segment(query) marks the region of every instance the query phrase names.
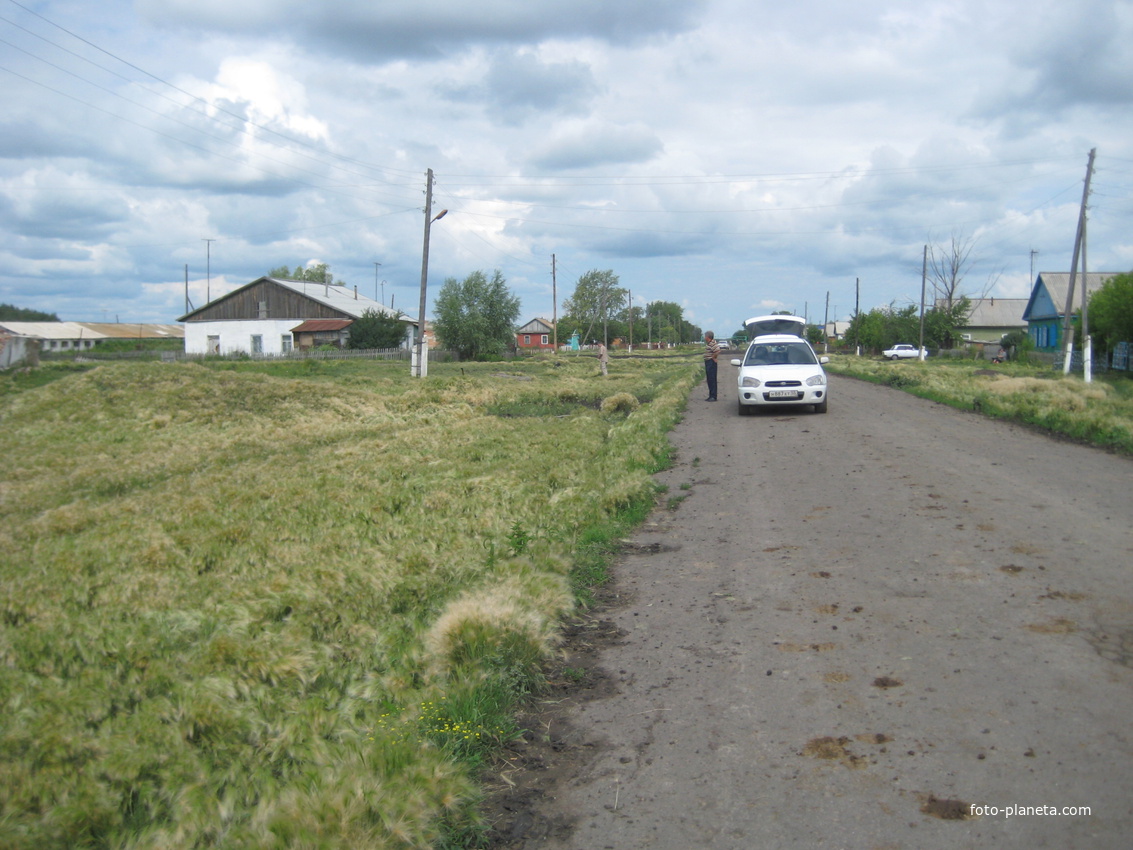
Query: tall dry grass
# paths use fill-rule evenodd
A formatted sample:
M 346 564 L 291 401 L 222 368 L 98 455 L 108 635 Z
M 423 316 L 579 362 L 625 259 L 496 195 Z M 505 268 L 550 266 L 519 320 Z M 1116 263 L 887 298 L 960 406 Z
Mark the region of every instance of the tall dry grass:
M 665 434 L 677 418 L 695 372 L 684 363 L 616 361 L 608 379 L 597 378 L 587 362 L 546 360 L 505 367 L 494 364 L 441 368 L 425 382 L 410 380 L 398 364 L 237 365 L 157 364 L 107 365 L 0 392 L 0 553 L 0 847 L 424 847 L 476 831 L 476 787 L 468 766 L 508 734 L 515 702 L 539 687 L 541 666 L 554 648 L 559 620 L 575 603 L 570 580 L 574 555 L 589 530 L 653 494 L 649 475 L 667 456 Z
M 1060 435 L 1126 454 L 1133 454 L 1133 378 L 1124 373 L 1104 373 L 1096 375 L 1093 382 L 1086 384 L 1081 375 L 1063 376 L 1060 371 L 1017 363 L 994 365 L 972 360 L 930 359 L 923 362 L 903 361 L 893 362 L 864 357 L 842 356 L 833 357 L 828 369 L 832 372 L 891 386 L 962 409 L 977 410 L 986 415 L 1027 424 Z

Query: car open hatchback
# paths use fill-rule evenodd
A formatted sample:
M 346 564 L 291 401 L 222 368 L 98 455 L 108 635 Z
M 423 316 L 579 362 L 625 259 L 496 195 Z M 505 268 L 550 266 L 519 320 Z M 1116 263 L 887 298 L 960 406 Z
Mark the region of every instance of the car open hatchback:
M 812 405 L 815 413 L 826 413 L 828 404 L 827 377 L 821 365 L 829 361 L 828 357 L 819 358 L 806 340 L 794 335 L 777 334 L 757 336 L 749 345 L 744 358 L 731 360 L 731 364 L 738 367 L 738 408 L 741 415 L 748 414 L 758 407 L 770 407 Z

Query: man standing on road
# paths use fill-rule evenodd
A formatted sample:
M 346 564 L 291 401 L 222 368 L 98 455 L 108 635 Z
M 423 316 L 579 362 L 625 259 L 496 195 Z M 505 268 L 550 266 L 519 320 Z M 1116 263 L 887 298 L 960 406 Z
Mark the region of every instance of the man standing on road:
M 704 333 L 705 346 L 704 357 L 706 378 L 708 389 L 708 396 L 706 401 L 713 402 L 717 401 L 717 376 L 719 345 L 715 339 L 713 330 Z

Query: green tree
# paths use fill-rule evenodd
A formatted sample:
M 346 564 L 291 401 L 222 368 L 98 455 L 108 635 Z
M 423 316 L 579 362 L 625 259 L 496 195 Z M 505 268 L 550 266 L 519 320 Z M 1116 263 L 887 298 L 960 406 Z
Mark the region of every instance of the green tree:
M 860 313 L 851 320 L 847 338 L 859 341 L 865 350 L 881 351 L 897 343 L 905 343 L 916 344 L 919 338 L 919 324 L 918 307 L 910 304 L 899 310 L 890 305 L 871 309 L 868 313 Z
M 402 313 L 386 313 L 373 308 L 367 308 L 360 317 L 351 324 L 348 349 L 386 349 L 399 347 L 406 340 L 406 327 L 402 319 Z
M 619 286 L 619 277 L 611 270 L 591 270 L 580 276 L 573 294 L 563 302 L 563 318 L 567 324 L 561 326 L 578 331 L 585 341 L 602 337 L 604 327 L 609 338 L 625 338 L 628 333 L 628 289 Z
M 918 305 L 907 305 L 900 309 L 890 306 L 874 308 L 867 313 L 860 313 L 852 318 L 846 339 L 860 342 L 863 349 L 879 352 L 899 343 L 917 344 L 920 338 L 920 318 Z M 965 322 L 970 309 L 970 303 L 966 297 L 962 296 L 947 307 L 943 301 L 924 315 L 924 343 L 927 348 L 950 348 L 954 343 L 958 328 Z
M 268 273 L 268 277 L 301 281 L 306 281 L 339 285 L 344 285 L 343 281 L 336 281 L 329 271 L 329 266 L 325 263 L 320 263 L 305 267 L 298 264 L 292 272 L 286 264 L 273 269 Z
M 439 292 L 435 303 L 433 328 L 438 338 L 444 346 L 457 352 L 461 358 L 475 360 L 504 354 L 514 342 L 514 328 L 519 315 L 520 300 L 510 292 L 500 271 L 496 270 L 490 279 L 481 271 L 472 272 L 463 282 L 451 277 L 447 279 Z
M 961 296 L 950 304 L 940 302 L 925 314 L 925 346 L 934 348 L 949 349 L 955 347 L 958 337 L 958 329 L 964 325 L 971 310 L 971 303 L 966 296 Z
M 1133 342 L 1133 272 L 1116 275 L 1107 281 L 1090 296 L 1088 308 L 1089 331 L 1105 349 L 1112 350 L 1119 342 Z
M 674 302 L 654 301 L 647 305 L 646 312 L 652 324 L 652 340 L 669 343 L 696 342 L 702 338 L 703 334 L 700 327 L 685 319 L 682 306 Z
M 56 313 L 48 313 L 28 308 L 19 308 L 13 305 L 4 303 L 0 305 L 0 321 L 30 321 L 34 322 L 55 321 L 60 321 Z

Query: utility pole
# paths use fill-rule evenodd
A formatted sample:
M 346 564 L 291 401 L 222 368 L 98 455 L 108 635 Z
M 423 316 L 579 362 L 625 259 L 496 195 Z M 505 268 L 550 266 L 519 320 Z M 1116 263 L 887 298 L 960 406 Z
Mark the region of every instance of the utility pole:
M 927 276 L 927 261 L 928 245 L 926 244 L 924 248 L 922 267 L 922 280 L 920 306 L 920 321 L 919 330 L 918 359 L 924 361 L 924 307 Z
M 557 289 L 556 266 L 556 256 L 552 253 L 552 291 L 553 309 L 552 313 L 553 317 L 552 321 L 553 335 L 553 349 L 556 354 L 558 353 L 557 331 Z
M 855 278 L 855 310 L 854 314 L 855 326 L 855 347 L 856 355 L 860 356 L 861 352 L 860 341 L 860 322 L 859 318 L 860 306 L 860 278 Z
M 830 295 L 828 290 L 826 296 L 823 331 L 824 345 L 824 353 L 828 353 L 828 343 L 827 339 L 826 328 L 829 322 L 829 299 Z
M 375 301 L 378 301 L 378 286 L 379 268 L 382 264 L 379 262 L 374 262 L 375 268 Z M 380 303 L 384 303 L 384 292 L 383 295 L 383 299 Z
M 633 319 L 632 296 L 632 289 L 628 290 L 628 331 L 629 335 L 628 346 L 630 351 L 632 351 L 633 337 Z
M 206 242 L 207 271 L 206 284 L 206 304 L 211 302 L 211 242 L 218 240 L 212 238 L 205 238 L 201 240 Z
M 430 234 L 431 224 L 446 215 L 448 210 L 444 209 L 433 218 L 432 213 L 432 189 L 434 181 L 432 168 L 427 170 L 426 198 L 424 224 L 422 268 L 420 286 L 418 330 L 416 345 L 417 355 L 414 374 L 422 378 L 427 376 L 427 347 L 425 343 L 426 327 L 426 300 Z
M 1030 283 L 1033 287 L 1035 280 L 1035 258 L 1039 251 L 1035 249 L 1031 249 L 1030 254 Z
M 609 343 L 608 336 L 607 295 L 608 297 L 608 280 L 603 279 L 600 302 L 603 320 L 603 344 L 608 348 Z
M 1088 316 L 1087 265 L 1087 246 L 1088 216 L 1083 219 L 1082 242 L 1082 261 L 1083 283 L 1082 314 L 1083 358 L 1083 375 L 1085 383 L 1092 383 L 1092 340 L 1089 333 Z
M 1073 335 L 1072 312 L 1079 256 L 1084 236 L 1087 206 L 1096 148 L 1089 151 L 1087 168 L 1074 247 L 1063 326 L 1064 346 L 1064 353 L 1063 374 L 1069 374 L 1071 366 Z M 1084 279 L 1083 284 L 1083 302 L 1086 297 L 1086 284 Z

